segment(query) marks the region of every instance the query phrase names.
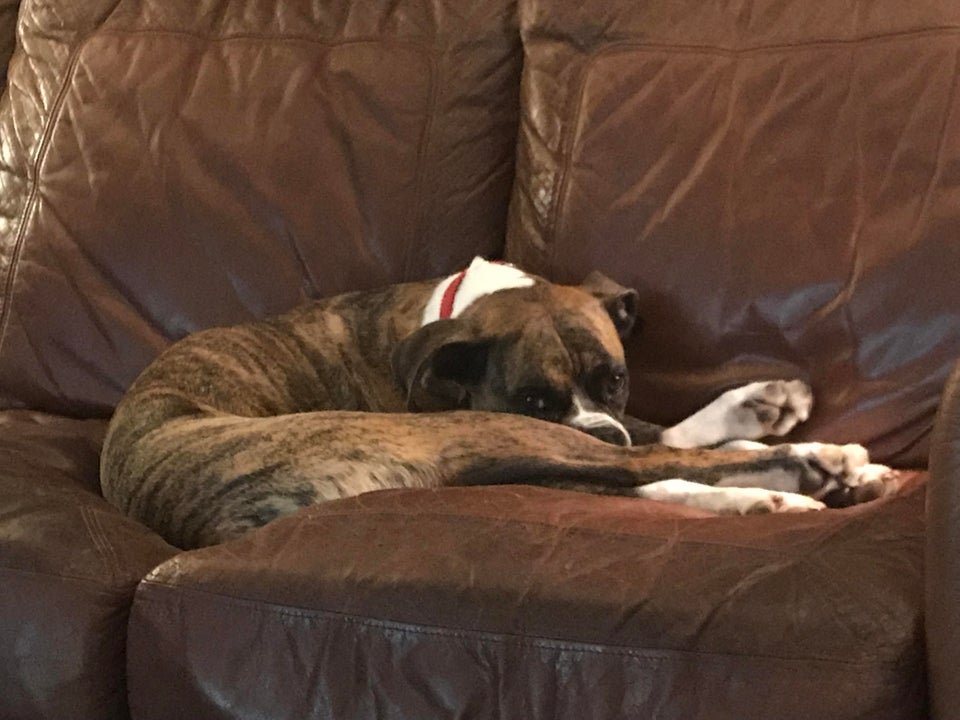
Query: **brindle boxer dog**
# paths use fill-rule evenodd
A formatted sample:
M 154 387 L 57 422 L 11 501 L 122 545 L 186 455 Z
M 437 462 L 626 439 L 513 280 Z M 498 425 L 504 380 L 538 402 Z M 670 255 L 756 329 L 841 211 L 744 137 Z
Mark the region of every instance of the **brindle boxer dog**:
M 637 318 L 637 294 L 596 273 L 580 286 L 560 286 L 507 265 L 477 259 L 462 273 L 437 281 L 407 284 L 320 300 L 274 319 L 195 333 L 166 350 L 135 382 L 118 407 L 110 425 L 102 457 L 102 485 L 105 497 L 182 549 L 222 542 L 310 504 L 384 488 L 523 483 L 680 502 L 723 513 L 802 511 L 871 499 L 896 487 L 896 475 L 886 467 L 870 464 L 864 448 L 813 443 L 771 446 L 746 441 L 786 433 L 809 415 L 813 396 L 802 381 L 759 382 L 729 391 L 682 423 L 666 429 L 624 417 L 628 384 L 621 339 L 631 332 Z

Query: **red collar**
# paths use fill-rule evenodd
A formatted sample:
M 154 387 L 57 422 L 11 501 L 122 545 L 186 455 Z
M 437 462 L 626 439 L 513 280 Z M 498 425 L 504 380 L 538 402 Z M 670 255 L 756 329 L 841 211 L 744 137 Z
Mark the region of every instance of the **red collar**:
M 439 319 L 449 319 L 452 315 L 454 302 L 456 294 L 466 274 L 466 269 L 458 273 L 447 286 L 441 299 L 439 314 Z
M 456 294 L 466 275 L 468 268 L 460 272 L 454 277 L 446 288 L 441 299 L 439 311 L 439 319 L 450 319 L 452 316 L 454 303 Z M 506 261 L 500 260 L 492 260 L 491 263 L 501 265 L 510 265 Z

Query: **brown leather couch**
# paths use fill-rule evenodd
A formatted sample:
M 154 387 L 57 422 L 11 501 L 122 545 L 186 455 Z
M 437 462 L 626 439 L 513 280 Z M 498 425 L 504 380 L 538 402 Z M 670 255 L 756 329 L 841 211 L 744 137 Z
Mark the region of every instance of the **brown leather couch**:
M 291 0 L 53 0 L 22 3 L 0 118 L 0 718 L 36 718 L 951 718 L 960 716 L 960 554 L 960 376 L 950 383 L 935 432 L 938 403 L 960 348 L 960 6 L 951 1 L 756 0 L 397 0 L 391 3 Z M 634 414 L 667 424 L 734 384 L 763 377 L 805 376 L 818 392 L 817 412 L 795 437 L 864 442 L 879 460 L 916 471 L 901 495 L 861 506 L 794 516 L 718 518 L 670 505 L 522 487 L 381 492 L 312 508 L 225 545 L 183 553 L 109 506 L 99 494 L 98 452 L 110 410 L 137 373 L 170 342 L 200 328 L 272 314 L 314 297 L 451 272 L 477 254 L 505 257 L 558 280 L 577 281 L 596 268 L 641 291 L 644 332 L 629 344 Z M 0 63 L 10 55 L 18 3 L 0 0 Z

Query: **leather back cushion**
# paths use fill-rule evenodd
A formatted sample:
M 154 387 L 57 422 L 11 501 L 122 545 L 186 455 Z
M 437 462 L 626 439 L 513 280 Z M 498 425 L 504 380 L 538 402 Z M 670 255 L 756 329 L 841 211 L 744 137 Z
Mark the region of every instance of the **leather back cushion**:
M 692 0 L 635 3 L 630 0 L 521 0 L 521 25 L 526 57 L 518 173 L 508 233 L 508 256 L 535 271 L 573 282 L 595 267 L 640 290 L 646 330 L 630 344 L 634 413 L 665 424 L 678 420 L 728 386 L 759 377 L 801 375 L 813 381 L 818 404 L 814 417 L 797 436 L 867 443 L 881 459 L 907 465 L 923 465 L 934 411 L 949 368 L 960 352 L 960 92 L 960 5 L 949 0 L 849 2 Z
M 470 3 L 403 0 L 397 3 L 152 0 L 109 2 L 65 0 L 38 6 L 23 22 L 23 50 L 12 68 L 10 96 L 0 115 L 0 181 L 6 194 L 0 206 L 0 406 L 22 406 L 77 415 L 107 414 L 134 376 L 169 342 L 197 329 L 277 313 L 311 297 L 437 275 L 463 265 L 473 254 L 501 254 L 513 167 L 521 54 L 513 7 L 505 0 Z

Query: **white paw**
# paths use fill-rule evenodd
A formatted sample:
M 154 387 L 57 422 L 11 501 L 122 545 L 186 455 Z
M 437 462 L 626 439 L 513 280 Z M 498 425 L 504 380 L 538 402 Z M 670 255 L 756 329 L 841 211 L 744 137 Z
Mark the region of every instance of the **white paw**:
M 894 494 L 899 491 L 903 483 L 903 478 L 900 473 L 887 466 L 873 463 L 868 463 L 858 468 L 849 486 L 852 490 L 852 499 L 854 503 L 860 503 Z
M 800 380 L 787 381 L 778 380 L 752 383 L 729 391 L 720 396 L 717 401 L 728 405 L 726 421 L 726 434 L 729 439 L 755 440 L 771 435 L 782 436 L 809 417 L 813 402 L 812 389 Z
M 637 487 L 635 491 L 637 496 L 648 499 L 682 504 L 725 515 L 739 515 L 769 513 L 800 512 L 824 509 L 824 504 L 813 498 L 794 493 L 754 487 L 719 487 L 700 484 L 683 479 L 676 478 L 660 481 Z
M 805 458 L 824 476 L 822 486 L 812 494 L 819 499 L 839 491 L 840 495 L 830 505 L 841 505 L 857 504 L 895 493 L 901 487 L 901 477 L 898 472 L 884 465 L 871 463 L 867 449 L 857 444 L 835 445 L 823 443 L 799 443 L 788 446 L 792 454 Z
M 815 442 L 791 444 L 788 446 L 792 454 L 810 460 L 817 467 L 829 476 L 837 479 L 847 486 L 856 481 L 858 470 L 869 463 L 869 453 L 863 446 L 856 444 L 839 445 Z
M 707 406 L 680 423 L 664 431 L 661 440 L 665 445 L 676 448 L 708 447 L 733 440 L 755 440 L 772 435 L 782 436 L 809 417 L 813 402 L 812 390 L 802 381 L 775 380 L 753 383 L 727 391 Z
M 823 510 L 826 506 L 821 502 L 813 498 L 801 494 L 768 490 L 757 488 L 738 488 L 742 492 L 736 499 L 736 513 L 743 514 L 790 513 Z

